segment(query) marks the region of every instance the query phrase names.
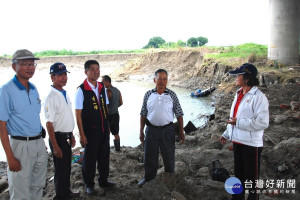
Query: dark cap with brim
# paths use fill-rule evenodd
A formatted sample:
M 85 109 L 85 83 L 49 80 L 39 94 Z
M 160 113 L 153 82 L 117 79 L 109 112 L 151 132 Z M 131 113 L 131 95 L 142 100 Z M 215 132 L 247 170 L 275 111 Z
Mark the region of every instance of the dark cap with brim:
M 20 49 L 22 50 L 18 50 L 13 54 L 12 61 L 13 63 L 16 60 L 22 60 L 26 59 L 39 60 L 39 58 L 35 57 L 32 52 L 26 49 Z
M 61 74 L 66 72 L 70 73 L 71 72 L 67 71 L 66 67 L 63 63 L 57 62 L 58 63 L 54 63 L 50 68 L 50 74 Z
M 247 63 L 244 64 L 238 68 L 232 71 L 230 71 L 227 73 L 234 75 L 246 74 L 256 77 L 257 73 L 257 69 L 254 65 Z

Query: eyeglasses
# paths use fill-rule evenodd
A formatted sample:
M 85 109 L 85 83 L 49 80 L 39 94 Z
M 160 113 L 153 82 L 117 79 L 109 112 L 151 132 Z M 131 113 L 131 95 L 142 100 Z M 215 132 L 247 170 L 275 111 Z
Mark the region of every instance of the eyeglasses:
M 22 67 L 28 67 L 26 68 L 31 67 L 36 67 L 37 65 L 37 63 L 17 63 Z

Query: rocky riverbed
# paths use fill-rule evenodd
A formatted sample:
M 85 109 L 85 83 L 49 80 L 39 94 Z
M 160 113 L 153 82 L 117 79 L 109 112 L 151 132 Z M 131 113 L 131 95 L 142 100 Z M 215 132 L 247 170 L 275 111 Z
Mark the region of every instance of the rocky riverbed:
M 186 135 L 186 144 L 176 144 L 176 153 L 175 174 L 165 174 L 161 157 L 159 161 L 159 168 L 157 177 L 140 188 L 136 185 L 143 176 L 143 150 L 141 145 L 135 148 L 123 147 L 120 153 L 111 149 L 110 166 L 110 175 L 109 179 L 117 184 L 115 188 L 104 190 L 95 185 L 98 192 L 97 196 L 86 196 L 81 173 L 81 166 L 73 163 L 71 176 L 72 184 L 72 189 L 82 193 L 79 199 L 126 200 L 174 200 L 180 200 L 184 199 L 193 200 L 223 200 L 230 199 L 230 195 L 224 190 L 224 183 L 211 180 L 209 173 L 212 160 L 219 159 L 233 177 L 233 155 L 231 144 L 221 145 L 217 140 L 226 128 L 225 120 L 228 116 L 236 88 L 232 85 L 233 79 L 227 76 L 226 71 L 231 68 L 227 66 L 222 67 L 215 63 L 205 66 L 198 61 L 193 62 L 197 69 L 186 70 L 186 77 L 178 75 L 170 68 L 171 76 L 177 80 L 171 84 L 182 85 L 182 80 L 190 79 L 185 83 L 194 82 L 186 87 L 200 86 L 201 76 L 205 77 L 210 73 L 218 77 L 214 83 L 217 89 L 214 93 L 215 99 L 215 114 L 210 119 L 205 126 Z M 265 72 L 260 74 L 261 84 L 260 89 L 266 94 L 270 104 L 270 127 L 264 131 L 264 148 L 261 158 L 261 169 L 260 178 L 265 181 L 275 180 L 273 188 L 263 186 L 261 199 L 266 200 L 276 199 L 284 200 L 300 199 L 300 126 L 300 72 L 294 67 L 297 77 L 283 83 L 277 74 Z M 53 178 L 53 165 L 51 155 L 49 161 L 46 184 L 44 191 L 44 199 L 52 199 L 54 195 Z M 9 199 L 6 178 L 6 163 L 1 162 L 0 167 L 0 199 Z M 276 194 L 277 180 L 285 182 L 284 186 Z M 159 60 L 157 57 L 146 56 L 150 63 L 155 58 L 163 69 L 164 63 Z M 287 188 L 287 180 L 295 180 L 295 185 L 289 185 L 293 188 Z M 140 74 L 138 65 L 131 73 Z M 154 69 L 147 69 L 147 76 L 150 77 Z M 190 57 L 199 59 L 200 55 L 193 53 Z M 183 55 L 186 59 L 182 63 L 190 62 L 187 55 Z M 165 63 L 169 63 L 167 59 Z M 210 80 L 202 78 L 206 81 Z

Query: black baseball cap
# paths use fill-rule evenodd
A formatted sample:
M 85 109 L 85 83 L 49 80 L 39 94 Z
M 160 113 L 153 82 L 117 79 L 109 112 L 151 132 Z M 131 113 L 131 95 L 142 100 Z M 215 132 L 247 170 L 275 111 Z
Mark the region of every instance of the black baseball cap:
M 66 67 L 63 63 L 57 62 L 58 63 L 54 63 L 50 68 L 50 74 L 61 74 L 66 72 L 70 73 L 71 72 L 67 71 Z
M 248 63 L 244 63 L 243 65 L 236 69 L 232 71 L 229 71 L 228 73 L 233 75 L 248 74 L 252 76 L 256 77 L 257 73 L 257 68 L 253 65 Z

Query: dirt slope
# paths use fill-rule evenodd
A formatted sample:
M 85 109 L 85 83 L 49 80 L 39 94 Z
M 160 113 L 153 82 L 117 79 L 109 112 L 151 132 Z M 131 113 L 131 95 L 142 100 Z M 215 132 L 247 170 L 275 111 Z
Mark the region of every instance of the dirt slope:
M 218 88 L 214 94 L 216 100 L 215 105 L 215 118 L 208 122 L 205 127 L 186 136 L 186 143 L 182 145 L 176 144 L 176 152 L 175 175 L 165 174 L 161 157 L 159 161 L 158 177 L 154 180 L 149 182 L 141 189 L 137 187 L 137 183 L 143 176 L 143 151 L 141 147 L 133 148 L 124 146 L 121 153 L 116 153 L 112 149 L 110 163 L 111 171 L 109 179 L 117 183 L 117 187 L 111 190 L 99 189 L 97 185 L 98 196 L 89 197 L 84 194 L 84 187 L 81 174 L 80 165 L 76 164 L 72 165 L 72 188 L 82 193 L 80 199 L 127 200 L 181 199 L 173 196 L 175 191 L 190 200 L 222 200 L 229 199 L 230 195 L 224 190 L 224 184 L 210 180 L 209 173 L 212 159 L 220 159 L 233 177 L 233 155 L 229 148 L 231 144 L 222 145 L 216 140 L 226 128 L 224 120 L 228 117 L 235 90 L 234 81 L 226 72 L 237 66 L 227 66 L 219 64 L 212 60 L 203 60 L 203 52 L 195 50 L 178 50 L 173 51 L 152 52 L 139 55 L 133 59 L 119 61 L 113 60 L 100 62 L 110 65 L 118 63 L 110 75 L 120 80 L 130 80 L 151 81 L 155 70 L 159 68 L 165 68 L 170 73 L 170 84 L 178 85 L 182 87 L 201 88 L 212 85 Z M 295 194 L 288 194 L 284 193 L 271 197 L 265 194 L 261 195 L 261 199 L 265 200 L 278 199 L 276 200 L 300 199 L 300 156 L 299 152 L 300 146 L 300 112 L 299 108 L 300 96 L 300 72 L 293 68 L 294 77 L 285 79 L 286 71 L 282 69 L 272 72 L 264 71 L 259 74 L 261 82 L 260 88 L 268 97 L 270 105 L 270 127 L 265 131 L 264 140 L 264 150 L 262 154 L 261 169 L 261 179 L 285 180 L 292 179 L 296 180 Z M 53 183 L 50 179 L 53 175 L 53 164 L 50 156 L 47 177 L 47 185 L 44 192 L 44 199 L 52 199 L 54 194 Z M 0 199 L 9 199 L 8 191 L 4 186 L 0 195 Z M 69 64 L 82 67 L 83 60 L 73 61 L 71 57 Z M 6 181 L 5 168 L 6 164 L 2 163 L 1 179 Z M 262 65 L 256 62 L 257 67 Z M 50 59 L 46 63 L 54 61 Z

